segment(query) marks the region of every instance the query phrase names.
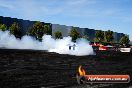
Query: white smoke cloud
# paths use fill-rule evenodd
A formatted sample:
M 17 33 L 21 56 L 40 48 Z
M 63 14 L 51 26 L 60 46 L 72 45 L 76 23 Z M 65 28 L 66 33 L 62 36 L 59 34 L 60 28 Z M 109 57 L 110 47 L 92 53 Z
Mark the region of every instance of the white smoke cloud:
M 0 48 L 18 49 L 26 49 L 41 50 L 47 50 L 49 52 L 55 52 L 61 54 L 67 54 L 79 56 L 87 55 L 91 55 L 94 54 L 92 46 L 89 45 L 89 42 L 84 39 L 78 39 L 76 43 L 73 43 L 71 40 L 71 37 L 65 37 L 62 39 L 56 39 L 56 40 L 51 37 L 51 35 L 44 35 L 42 39 L 42 42 L 38 41 L 35 39 L 31 37 L 26 35 L 24 36 L 20 39 L 15 38 L 15 36 L 14 35 L 10 35 L 9 31 L 4 31 L 6 32 L 0 31 Z M 72 46 L 75 44 L 75 50 L 73 50 L 73 47 L 69 51 L 69 46 Z

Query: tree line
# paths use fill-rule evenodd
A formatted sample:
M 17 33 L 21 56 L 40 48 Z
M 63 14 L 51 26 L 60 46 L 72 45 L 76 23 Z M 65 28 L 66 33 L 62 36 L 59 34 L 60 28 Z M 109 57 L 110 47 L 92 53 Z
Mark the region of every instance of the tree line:
M 3 31 L 9 30 L 10 32 L 10 34 L 13 34 L 16 38 L 20 38 L 21 37 L 21 33 L 20 28 L 18 24 L 19 23 L 14 22 L 9 28 L 8 30 L 7 26 L 4 24 L 0 24 L 0 30 Z
M 27 35 L 31 36 L 36 38 L 36 39 L 41 41 L 42 40 L 42 36 L 45 34 L 48 35 L 52 35 L 52 31 L 49 25 L 44 25 L 40 22 L 38 21 L 34 23 L 32 27 L 30 27 L 26 34 Z M 109 30 L 104 32 L 105 31 L 100 30 L 96 30 L 95 35 L 94 42 L 103 43 L 101 44 L 106 43 L 113 43 L 114 38 L 113 35 L 113 31 Z M 10 34 L 12 34 L 17 38 L 21 38 L 21 34 L 20 25 L 19 27 L 18 23 L 14 22 L 8 29 L 7 26 L 4 24 L 0 24 L 0 30 L 3 31 L 9 30 L 10 32 Z M 75 27 L 72 27 L 70 33 L 69 31 L 69 36 L 71 36 L 72 40 L 72 41 L 76 41 L 76 39 L 80 38 L 84 38 L 88 40 L 89 40 L 89 39 L 87 35 L 81 36 Z M 125 36 L 122 37 L 119 42 L 120 44 L 124 44 L 126 45 L 130 42 L 129 37 L 125 35 Z M 61 39 L 62 37 L 62 33 L 60 31 L 56 31 L 54 34 L 55 35 L 55 39 Z
M 114 39 L 113 35 L 113 31 L 109 30 L 104 32 L 105 31 L 99 30 L 97 30 L 95 34 L 95 39 L 94 40 L 95 42 L 104 43 L 111 43 L 115 42 L 113 41 Z M 123 45 L 124 43 L 124 45 L 128 45 L 130 41 L 128 36 L 125 35 L 123 36 L 122 37 L 119 41 L 119 43 Z
M 44 25 L 40 22 L 39 21 L 35 22 L 31 28 L 30 27 L 26 34 L 30 36 L 34 37 L 38 40 L 42 40 L 42 37 L 45 33 L 47 35 L 51 35 L 52 34 L 52 30 L 51 30 L 49 25 Z
M 96 30 L 95 35 L 94 42 L 102 44 L 109 43 L 114 43 L 114 42 L 113 39 L 114 41 L 113 31 L 109 30 L 104 32 L 105 31 L 100 30 Z M 72 38 L 72 41 L 76 41 L 76 39 L 81 38 L 85 38 L 86 40 L 90 40 L 89 39 L 87 35 L 81 36 L 80 36 L 79 32 L 77 32 L 76 28 L 72 27 L 71 32 L 70 30 L 69 36 L 73 37 Z M 119 41 L 120 44 L 124 45 L 128 45 L 130 41 L 128 36 L 125 35 L 123 36 L 122 37 Z M 62 35 L 60 31 L 56 31 L 58 32 L 55 32 L 55 38 L 62 38 Z

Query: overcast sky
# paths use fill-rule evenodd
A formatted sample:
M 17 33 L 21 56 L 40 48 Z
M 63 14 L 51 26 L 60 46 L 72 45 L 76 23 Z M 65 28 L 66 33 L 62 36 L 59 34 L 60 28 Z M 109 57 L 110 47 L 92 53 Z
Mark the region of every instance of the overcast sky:
M 36 20 L 46 22 L 50 22 L 50 23 L 66 25 L 71 26 L 75 26 L 85 28 L 91 28 L 95 29 L 108 30 L 108 29 L 112 30 L 116 32 L 122 32 L 130 35 L 130 39 L 132 40 L 132 0 L 0 0 L 0 16 L 3 16 L 8 17 L 6 16 L 17 18 L 29 20 Z

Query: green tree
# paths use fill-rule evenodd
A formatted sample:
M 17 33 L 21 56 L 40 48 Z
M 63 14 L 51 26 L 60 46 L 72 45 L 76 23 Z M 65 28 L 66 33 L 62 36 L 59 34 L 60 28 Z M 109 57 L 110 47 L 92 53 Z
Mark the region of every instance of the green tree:
M 105 38 L 106 42 L 112 42 L 114 38 L 113 35 L 113 31 L 108 30 L 108 31 L 105 32 Z
M 44 25 L 44 34 L 49 35 L 51 35 L 51 30 L 49 25 Z
M 44 35 L 44 27 L 42 23 L 38 21 L 33 25 L 33 32 L 35 33 L 35 37 L 39 40 L 41 40 L 43 35 Z
M 96 40 L 96 41 L 100 42 L 104 41 L 104 32 L 100 30 L 97 30 L 95 34 Z
M 27 35 L 34 36 L 36 39 L 41 40 L 43 35 L 44 35 L 44 27 L 42 23 L 38 21 L 34 23 L 33 26 L 34 27 L 29 28 L 29 29 L 27 33 Z
M 56 31 L 54 34 L 56 39 L 61 39 L 62 37 L 62 33 L 60 31 Z
M 72 27 L 72 28 L 69 35 L 70 35 L 71 38 L 72 36 L 72 41 L 76 41 L 77 38 L 80 38 L 80 35 L 74 27 Z
M 0 30 L 2 31 L 6 31 L 7 30 L 7 26 L 4 24 L 0 24 Z
M 34 37 L 39 40 L 42 40 L 42 36 L 45 34 L 50 35 L 51 34 L 51 30 L 49 25 L 44 25 L 40 22 L 38 21 L 34 23 L 33 26 L 34 27 L 29 28 L 28 32 L 27 30 L 27 35 L 33 36 Z
M 120 39 L 120 43 L 123 44 L 128 45 L 130 41 L 128 36 L 124 36 Z
M 10 29 L 10 34 L 13 34 L 16 38 L 20 38 L 21 37 L 21 33 L 20 28 L 18 24 L 18 23 L 15 22 L 10 26 L 9 31 Z

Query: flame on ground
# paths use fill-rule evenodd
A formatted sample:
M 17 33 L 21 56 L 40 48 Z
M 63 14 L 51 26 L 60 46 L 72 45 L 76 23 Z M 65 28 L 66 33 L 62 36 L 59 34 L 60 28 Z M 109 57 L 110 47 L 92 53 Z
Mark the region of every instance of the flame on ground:
M 79 75 L 82 76 L 84 76 L 86 74 L 84 68 L 83 70 L 82 66 L 79 66 L 78 71 L 79 71 Z

